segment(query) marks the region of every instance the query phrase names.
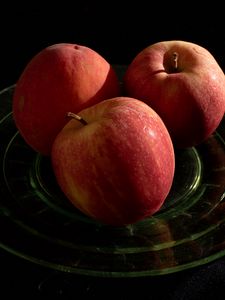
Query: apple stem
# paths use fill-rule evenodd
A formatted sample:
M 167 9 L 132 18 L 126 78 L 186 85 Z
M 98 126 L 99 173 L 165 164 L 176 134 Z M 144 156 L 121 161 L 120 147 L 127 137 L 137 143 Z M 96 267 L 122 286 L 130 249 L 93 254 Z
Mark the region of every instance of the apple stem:
M 177 52 L 174 52 L 173 55 L 174 69 L 177 70 L 178 68 L 178 56 L 179 56 Z
M 67 116 L 79 121 L 80 122 L 84 125 L 87 125 L 88 124 L 83 118 L 76 114 L 71 112 L 69 112 L 68 111 Z

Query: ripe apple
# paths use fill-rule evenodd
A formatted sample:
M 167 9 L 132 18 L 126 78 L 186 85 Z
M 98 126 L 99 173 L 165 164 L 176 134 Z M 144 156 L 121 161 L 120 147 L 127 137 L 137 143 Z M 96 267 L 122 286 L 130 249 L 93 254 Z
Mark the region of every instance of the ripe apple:
M 113 68 L 102 56 L 92 49 L 81 45 L 65 43 L 54 44 L 42 50 L 31 59 L 23 71 L 16 85 L 13 98 L 13 114 L 15 122 L 21 134 L 28 144 L 35 150 L 45 155 L 49 155 L 51 150 L 51 146 L 57 133 L 61 130 L 68 120 L 65 116 L 67 111 L 77 112 L 89 106 L 108 98 L 120 95 L 120 83 Z
M 225 108 L 225 77 L 221 68 L 211 53 L 203 47 L 194 43 L 180 40 L 173 40 L 154 43 L 140 51 L 127 68 L 123 80 L 125 95 L 139 99 L 145 102 L 153 108 L 162 118 L 170 133 L 174 146 L 181 147 L 188 147 L 197 145 L 210 136 L 216 129 L 224 116 Z
M 173 145 L 167 129 L 158 114 L 145 103 L 136 99 L 121 96 L 109 99 L 83 110 L 78 114 L 68 113 L 73 117 L 58 134 L 53 144 L 51 155 L 53 170 L 59 185 L 64 193 L 74 206 L 90 217 L 110 225 L 120 226 L 133 223 L 153 214 L 160 209 L 170 191 L 174 175 L 175 162 Z

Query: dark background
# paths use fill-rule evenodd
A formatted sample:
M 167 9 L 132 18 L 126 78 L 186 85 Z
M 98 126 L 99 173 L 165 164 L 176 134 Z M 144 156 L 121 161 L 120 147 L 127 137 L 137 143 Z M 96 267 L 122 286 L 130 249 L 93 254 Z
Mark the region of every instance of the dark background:
M 99 1 L 70 1 L 72 2 L 45 4 L 28 4 L 24 5 L 15 3 L 10 4 L 0 9 L 0 89 L 15 83 L 24 68 L 31 58 L 45 47 L 58 42 L 65 42 L 82 44 L 90 47 L 97 51 L 113 64 L 129 64 L 136 54 L 145 47 L 152 43 L 163 40 L 178 39 L 196 42 L 211 51 L 221 66 L 225 69 L 225 21 L 219 15 L 223 8 L 205 5 L 199 10 L 191 2 L 179 3 L 168 1 L 164 3 L 138 1 L 133 3 L 122 1 L 109 1 L 105 2 Z
M 210 50 L 221 66 L 225 71 L 225 22 L 220 14 L 224 9 L 210 3 L 208 8 L 204 2 L 204 6 L 199 11 L 193 3 L 167 1 L 167 6 L 161 2 L 157 5 L 150 2 L 137 1 L 136 3 L 124 2 L 71 1 L 70 5 L 65 2 L 44 4 L 39 3 L 35 6 L 28 3 L 24 5 L 12 3 L 6 7 L 0 6 L 0 90 L 15 83 L 28 62 L 34 55 L 45 47 L 58 42 L 66 42 L 86 45 L 97 51 L 112 64 L 129 64 L 135 55 L 142 49 L 150 44 L 158 41 L 176 39 L 186 40 L 200 44 Z M 224 299 L 225 285 L 225 263 L 223 259 L 189 270 L 174 274 L 151 278 L 125 279 L 115 280 L 74 276 L 46 269 L 13 256 L 1 249 L 0 254 L 0 273 L 1 277 L 0 290 L 8 294 L 49 296 L 66 297 L 66 299 L 109 299 L 127 299 L 131 296 L 140 298 L 155 299 L 187 300 L 194 299 Z

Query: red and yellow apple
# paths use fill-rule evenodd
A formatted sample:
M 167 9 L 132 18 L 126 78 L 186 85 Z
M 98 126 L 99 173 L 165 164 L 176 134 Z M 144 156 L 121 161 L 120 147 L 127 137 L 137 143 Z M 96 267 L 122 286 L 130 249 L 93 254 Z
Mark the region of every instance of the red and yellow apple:
M 116 226 L 131 224 L 150 216 L 158 211 L 163 204 L 171 188 L 174 175 L 175 161 L 173 145 L 167 129 L 158 114 L 146 104 L 140 100 L 122 96 L 106 100 L 85 109 L 76 114 L 70 113 L 71 119 L 58 134 L 52 146 L 51 159 L 54 173 L 57 181 L 63 192 L 75 207 L 90 217 L 104 223 Z
M 145 102 L 149 105 L 160 115 L 168 129 L 175 147 L 188 147 L 197 145 L 208 138 L 216 129 L 220 123 L 224 115 L 225 109 L 225 77 L 223 71 L 214 57 L 208 50 L 201 46 L 190 42 L 179 40 L 172 40 L 155 43 L 145 48 L 137 54 L 126 70 L 123 80 L 125 95 L 139 99 Z
M 98 53 L 92 49 L 81 45 L 65 43 L 58 43 L 50 46 L 42 50 L 32 58 L 23 71 L 16 85 L 13 98 L 13 116 L 18 129 L 25 140 L 33 149 L 44 155 L 50 154 L 52 144 L 56 136 L 68 120 L 65 116 L 67 111 L 79 112 L 81 110 L 96 103 L 108 98 L 115 97 L 120 95 L 120 83 L 114 70 L 110 64 Z

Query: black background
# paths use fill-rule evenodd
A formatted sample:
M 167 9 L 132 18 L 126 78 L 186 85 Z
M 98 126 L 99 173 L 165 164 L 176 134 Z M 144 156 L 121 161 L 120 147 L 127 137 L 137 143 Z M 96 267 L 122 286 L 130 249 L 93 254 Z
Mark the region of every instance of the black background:
M 79 1 L 69 3 L 65 2 L 44 4 L 21 4 L 13 3 L 0 8 L 0 89 L 15 83 L 24 68 L 31 58 L 45 47 L 58 42 L 68 42 L 82 44 L 90 47 L 97 51 L 113 64 L 129 64 L 136 54 L 145 47 L 152 43 L 163 40 L 178 39 L 196 42 L 211 51 L 223 69 L 225 69 L 225 22 L 223 16 L 219 17 L 224 8 L 209 6 L 205 5 L 199 10 L 190 2 L 184 4 L 173 2 L 155 4 L 142 1 L 135 3 L 123 1 L 109 1 L 105 2 L 99 1 Z
M 149 2 L 137 1 L 136 3 L 111 1 L 106 2 L 88 1 L 74 1 L 69 4 L 64 1 L 57 3 L 39 3 L 35 6 L 28 3 L 24 5 L 12 3 L 6 6 L 1 5 L 0 10 L 0 90 L 15 83 L 25 66 L 34 55 L 45 47 L 58 42 L 68 42 L 81 44 L 91 47 L 102 55 L 112 64 L 129 64 L 134 56 L 141 50 L 148 45 L 158 41 L 176 39 L 191 41 L 199 44 L 209 49 L 225 71 L 225 22 L 222 15 L 223 9 L 210 3 L 210 7 L 203 6 L 197 9 L 193 3 L 168 1 L 166 6 L 161 2 L 157 4 Z M 91 278 L 62 273 L 46 269 L 11 255 L 3 250 L 0 250 L 0 292 L 6 292 L 9 296 L 15 293 L 19 295 L 36 295 L 41 297 L 45 295 L 61 297 L 68 299 L 111 299 L 128 299 L 132 296 L 137 298 L 182 300 L 191 299 L 224 299 L 225 285 L 225 263 L 223 259 L 189 270 L 174 274 L 151 278 L 117 279 Z

